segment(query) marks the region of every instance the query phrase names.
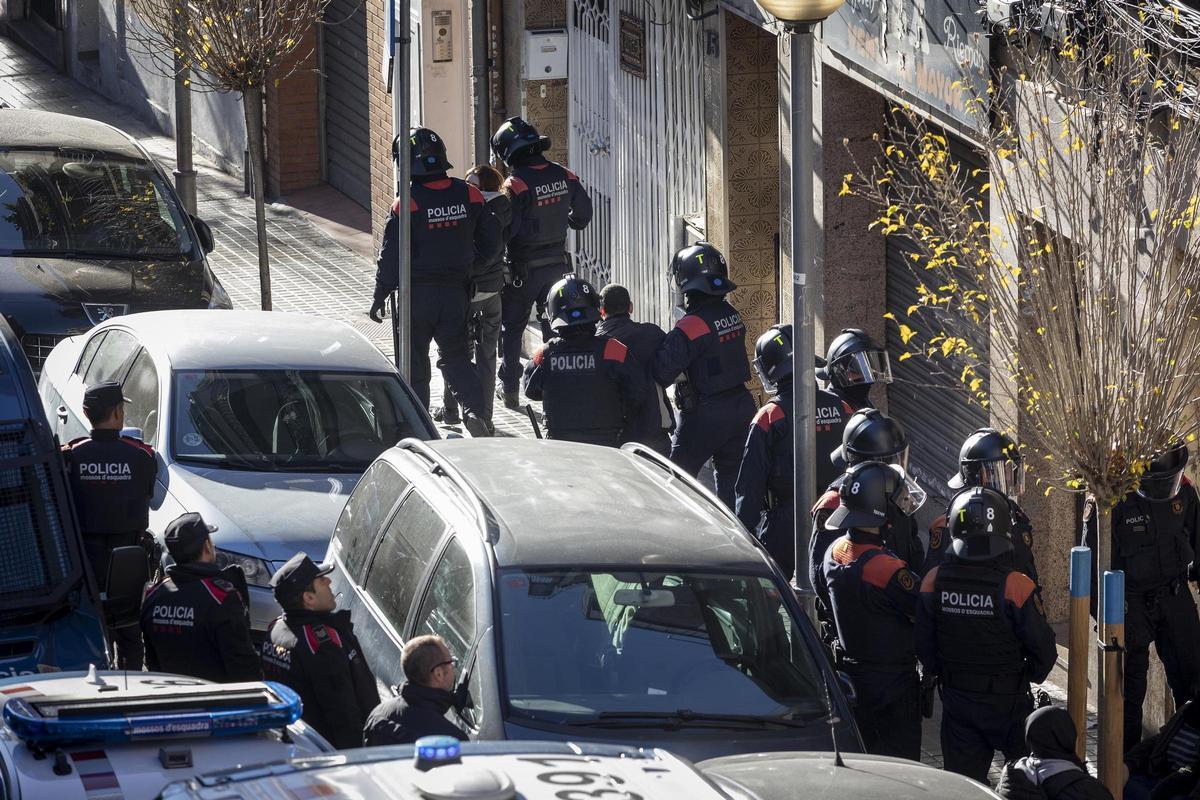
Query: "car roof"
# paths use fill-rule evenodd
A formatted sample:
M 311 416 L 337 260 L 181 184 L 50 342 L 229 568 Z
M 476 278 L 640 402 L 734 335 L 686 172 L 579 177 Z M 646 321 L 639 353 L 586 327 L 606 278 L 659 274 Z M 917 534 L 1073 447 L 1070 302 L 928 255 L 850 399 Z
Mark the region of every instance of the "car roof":
M 962 776 L 909 760 L 880 756 L 843 754 L 844 767 L 835 765 L 832 753 L 823 752 L 765 752 L 724 757 L 702 761 L 695 767 L 722 786 L 726 779 L 760 797 L 809 797 L 815 800 L 834 800 L 845 797 L 866 798 L 886 797 L 890 800 L 961 800 L 998 797 L 987 787 Z
M 36 110 L 4 109 L 0 111 L 0 148 L 13 147 L 42 148 L 74 148 L 102 151 L 125 157 L 146 160 L 146 155 L 131 137 L 111 125 L 87 118 Z
M 135 314 L 113 318 L 97 328 L 127 328 L 157 357 L 165 357 L 175 369 L 277 369 L 394 372 L 392 364 L 367 338 L 345 322 L 307 315 L 280 312 L 213 310 L 169 310 Z
M 492 438 L 430 442 L 427 448 L 450 463 L 479 498 L 495 522 L 494 549 L 498 566 L 662 566 L 729 569 L 766 575 L 771 572 L 766 556 L 731 514 L 710 495 L 692 489 L 659 462 L 626 450 L 570 442 L 530 439 Z M 402 460 L 405 450 L 393 448 L 387 457 Z

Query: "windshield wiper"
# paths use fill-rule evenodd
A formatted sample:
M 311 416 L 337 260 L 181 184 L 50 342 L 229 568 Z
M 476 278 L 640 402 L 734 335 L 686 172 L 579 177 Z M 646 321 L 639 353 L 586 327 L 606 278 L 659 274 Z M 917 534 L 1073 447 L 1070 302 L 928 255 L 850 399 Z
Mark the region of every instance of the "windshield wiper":
M 718 714 L 694 712 L 688 709 L 681 709 L 673 712 L 631 711 L 601 712 L 594 718 L 565 724 L 583 727 L 605 727 L 620 728 L 647 727 L 673 729 L 684 727 L 742 727 L 763 728 L 767 727 L 800 728 L 826 718 L 827 713 L 822 711 L 809 714 L 784 717 L 759 716 L 746 714 Z
M 278 470 L 277 464 L 266 456 L 259 456 L 259 460 L 254 460 L 244 455 L 223 454 L 209 457 L 201 455 L 177 455 L 175 460 L 180 462 L 200 464 L 213 467 L 250 471 L 274 472 Z

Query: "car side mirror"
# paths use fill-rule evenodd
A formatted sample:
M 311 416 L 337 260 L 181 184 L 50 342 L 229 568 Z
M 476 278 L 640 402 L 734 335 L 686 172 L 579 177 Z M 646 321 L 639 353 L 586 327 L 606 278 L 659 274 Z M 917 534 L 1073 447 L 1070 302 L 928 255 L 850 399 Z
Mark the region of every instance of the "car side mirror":
M 845 671 L 837 671 L 836 673 L 838 682 L 849 705 L 854 708 L 857 704 L 857 691 L 852 679 Z
M 140 616 L 141 603 L 146 584 L 149 580 L 149 569 L 147 553 L 143 547 L 134 545 L 114 548 L 110 555 L 107 579 L 105 586 L 105 609 L 111 625 L 115 627 L 136 623 Z
M 144 441 L 144 433 L 141 428 L 133 427 L 126 427 L 121 429 L 120 434 L 121 437 L 133 438 L 139 441 Z
M 205 254 L 211 253 L 215 249 L 214 236 L 210 226 L 205 221 L 193 215 L 190 217 L 200 245 Z

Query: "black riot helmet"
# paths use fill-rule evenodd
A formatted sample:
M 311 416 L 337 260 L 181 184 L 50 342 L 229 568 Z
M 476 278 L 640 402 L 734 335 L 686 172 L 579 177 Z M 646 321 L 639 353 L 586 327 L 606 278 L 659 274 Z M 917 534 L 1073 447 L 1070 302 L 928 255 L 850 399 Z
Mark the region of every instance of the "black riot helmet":
M 547 312 L 551 320 L 551 329 L 555 331 L 587 325 L 595 325 L 601 320 L 599 297 L 589 282 L 572 274 L 567 274 L 550 288 L 547 299 Z
M 520 117 L 511 117 L 500 126 L 492 137 L 491 146 L 495 155 L 511 167 L 522 155 L 545 152 L 551 145 L 550 139 L 539 134 L 535 127 Z
M 980 428 L 971 434 L 962 445 L 959 458 L 960 470 L 946 482 L 949 487 L 957 490 L 965 487 L 980 486 L 994 490 L 1014 499 L 1023 493 L 1025 480 L 1023 459 L 1015 442 L 1007 435 L 993 428 Z
M 947 514 L 952 541 L 950 546 L 951 554 L 965 561 L 986 561 L 1012 551 L 1013 547 L 1011 536 L 1011 512 L 1008 500 L 1004 495 L 992 489 L 977 486 L 965 488 L 958 492 L 951 500 Z
M 887 464 L 877 461 L 866 461 L 850 467 L 844 475 L 838 488 L 839 505 L 828 518 L 825 527 L 830 530 L 846 528 L 880 528 L 886 525 L 893 507 L 906 515 L 911 515 L 924 503 L 925 493 L 917 484 L 907 477 L 904 468 L 897 464 Z
M 755 357 L 753 364 L 765 391 L 772 393 L 777 392 L 780 381 L 790 379 L 793 373 L 793 349 L 792 328 L 791 324 L 777 324 L 772 326 L 759 337 L 755 344 Z
M 1155 501 L 1171 500 L 1179 493 L 1184 469 L 1189 459 L 1189 452 L 1184 442 L 1178 442 L 1153 458 L 1140 479 L 1137 493 L 1148 500 Z
M 905 432 L 898 422 L 874 408 L 867 408 L 856 412 L 849 418 L 843 431 L 842 445 L 829 455 L 836 468 L 844 470 L 848 466 L 871 460 L 897 464 L 907 470 L 908 444 Z
M 737 286 L 728 279 L 728 265 L 722 253 L 712 243 L 701 241 L 678 250 L 673 257 L 669 267 L 669 275 L 678 289 L 684 293 L 694 291 L 716 296 L 725 296 Z
M 421 127 L 410 129 L 409 138 L 411 165 L 411 176 L 420 177 L 445 172 L 454 166 L 447 161 L 446 147 L 440 136 L 430 129 Z M 393 160 L 399 159 L 399 138 L 393 141 Z
M 874 343 L 866 333 L 859 329 L 846 328 L 828 346 L 824 365 L 818 368 L 817 377 L 830 383 L 834 388 L 841 389 L 878 383 L 891 384 L 892 376 L 889 357 L 885 350 Z

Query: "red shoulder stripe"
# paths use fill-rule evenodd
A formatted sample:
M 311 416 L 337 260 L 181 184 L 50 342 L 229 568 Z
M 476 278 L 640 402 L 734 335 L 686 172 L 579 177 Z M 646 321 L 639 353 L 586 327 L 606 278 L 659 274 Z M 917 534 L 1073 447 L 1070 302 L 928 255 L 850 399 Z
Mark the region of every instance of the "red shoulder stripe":
M 126 443 L 138 448 L 152 457 L 154 457 L 155 453 L 154 449 L 150 446 L 139 440 L 129 437 L 122 437 L 120 439 Z
M 695 315 L 687 315 L 680 319 L 676 326 L 679 329 L 687 336 L 689 340 L 695 340 L 709 333 L 710 329 L 708 323 L 701 318 Z
M 863 580 L 870 585 L 881 589 L 885 587 L 895 573 L 906 566 L 904 561 L 887 554 L 879 554 L 870 558 L 863 567 Z
M 435 181 L 427 182 L 423 184 L 426 187 L 433 190 L 444 190 L 448 188 L 452 185 L 451 179 L 446 178 Z
M 482 205 L 486 203 L 484 196 L 478 188 L 472 184 L 468 184 L 468 198 L 470 203 Z
M 930 530 L 939 529 L 944 529 L 948 528 L 948 521 L 947 516 L 944 514 L 935 519 L 930 526 Z
M 528 191 L 528 186 L 523 180 L 513 174 L 506 179 L 505 186 L 514 194 L 521 194 Z
M 1186 474 L 1180 477 L 1183 479 L 1181 481 L 1182 485 L 1189 486 L 1194 486 L 1193 482 Z
M 603 354 L 603 359 L 624 363 L 628 352 L 626 346 L 618 340 L 610 338 L 606 343 Z
M 782 407 L 778 403 L 770 402 L 760 408 L 757 413 L 754 422 L 762 430 L 768 430 L 776 422 L 784 419 L 785 413 Z
M 549 162 L 545 163 L 528 165 L 529 168 L 536 170 L 542 170 L 549 166 Z
M 327 625 L 326 630 L 331 640 L 337 647 L 342 648 L 343 646 L 340 635 L 335 628 L 328 626 Z
M 314 654 L 319 650 L 319 643 L 311 625 L 305 624 L 303 628 L 304 635 L 311 652 Z
M 1036 587 L 1032 580 L 1023 574 L 1015 571 L 1008 574 L 1005 584 L 1005 599 L 1018 608 L 1022 607 L 1034 591 Z
M 839 495 L 837 491 L 831 489 L 821 496 L 813 507 L 810 513 L 814 515 L 823 510 L 830 511 L 837 508 L 839 504 Z
M 577 175 L 569 169 L 566 169 L 564 166 L 564 169 L 567 175 L 568 179 L 578 181 Z
M 934 567 L 928 572 L 927 572 L 922 581 L 920 589 L 921 593 L 930 593 L 934 591 L 934 585 L 939 567 Z
M 852 407 L 851 407 L 849 403 L 843 400 L 842 405 L 844 410 L 846 414 L 852 415 L 856 410 Z
M 229 593 L 216 585 L 211 579 L 206 578 L 201 581 L 212 597 L 218 604 L 222 604 Z

